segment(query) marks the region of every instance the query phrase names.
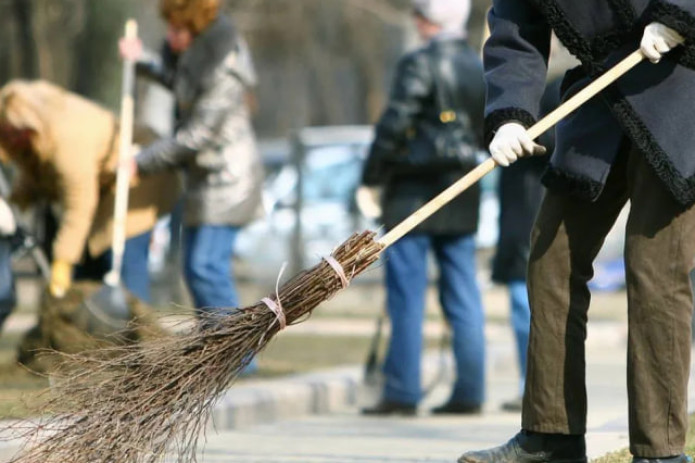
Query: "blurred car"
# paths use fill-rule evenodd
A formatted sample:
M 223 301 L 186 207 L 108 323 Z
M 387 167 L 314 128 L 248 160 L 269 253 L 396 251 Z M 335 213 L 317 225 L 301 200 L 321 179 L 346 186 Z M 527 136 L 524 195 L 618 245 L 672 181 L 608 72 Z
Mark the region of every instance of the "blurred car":
M 354 200 L 354 194 L 360 182 L 362 169 L 374 134 L 372 126 L 327 126 L 301 129 L 288 140 L 277 140 L 259 143 L 266 167 L 266 179 L 264 187 L 264 201 L 266 216 L 245 227 L 239 234 L 236 246 L 236 273 L 240 278 L 261 279 L 276 279 L 283 264 L 288 263 L 288 276 L 315 264 L 353 233 L 367 229 L 377 230 L 379 225 L 360 214 Z M 481 220 L 477 239 L 478 247 L 492 247 L 497 241 L 497 221 L 499 210 L 493 173 L 482 182 Z M 379 269 L 367 273 L 364 278 L 379 278 Z

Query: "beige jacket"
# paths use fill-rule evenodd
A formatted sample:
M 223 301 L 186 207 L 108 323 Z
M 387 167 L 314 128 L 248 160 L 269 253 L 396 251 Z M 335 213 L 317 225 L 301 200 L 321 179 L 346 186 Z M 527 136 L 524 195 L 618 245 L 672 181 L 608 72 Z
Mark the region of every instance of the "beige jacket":
M 44 81 L 26 81 L 14 80 L 0 89 L 0 124 L 7 124 L 14 128 L 31 129 L 30 150 L 18 151 L 0 137 L 0 160 L 13 162 L 18 168 L 19 174 L 11 199 L 22 208 L 41 200 L 48 200 L 61 206 L 62 212 L 59 229 L 53 245 L 54 259 L 74 264 L 79 262 L 87 244 L 90 255 L 97 256 L 107 250 L 111 244 L 116 169 L 119 149 L 117 120 L 111 112 L 84 98 Z M 170 211 L 180 194 L 180 183 L 178 177 L 170 172 L 149 177 L 131 187 L 126 232 L 128 238 L 152 229 L 158 217 Z M 155 137 L 146 131 L 136 129 L 136 143 L 147 143 Z

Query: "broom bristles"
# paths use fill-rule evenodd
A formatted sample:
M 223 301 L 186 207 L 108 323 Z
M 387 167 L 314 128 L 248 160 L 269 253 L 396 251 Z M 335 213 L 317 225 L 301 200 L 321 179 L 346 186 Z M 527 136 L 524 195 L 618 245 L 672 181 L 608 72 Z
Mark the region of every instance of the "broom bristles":
M 264 302 L 252 306 L 200 324 L 204 328 L 195 328 L 183 335 L 165 337 L 137 345 L 108 348 L 89 353 L 65 356 L 65 367 L 59 371 L 47 405 L 38 410 L 45 418 L 8 426 L 6 430 L 19 434 L 25 443 L 25 449 L 9 463 L 156 463 L 171 451 L 174 461 L 184 463 L 196 461 L 199 440 L 203 434 L 214 404 L 250 361 L 281 329 L 277 317 Z M 280 302 L 289 325 L 300 322 L 322 302 L 329 299 L 343 288 L 343 282 L 330 265 L 323 261 L 313 268 L 292 278 L 271 298 Z M 352 236 L 331 255 L 340 263 L 350 281 L 378 259 L 383 247 L 374 240 L 375 232 L 366 232 Z

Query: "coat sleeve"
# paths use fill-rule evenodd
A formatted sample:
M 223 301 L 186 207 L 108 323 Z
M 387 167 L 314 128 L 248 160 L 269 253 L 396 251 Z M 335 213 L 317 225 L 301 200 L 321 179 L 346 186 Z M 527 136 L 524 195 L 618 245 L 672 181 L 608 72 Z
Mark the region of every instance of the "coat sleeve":
M 528 127 L 534 124 L 539 114 L 539 103 L 545 87 L 551 35 L 551 29 L 539 11 L 527 0 L 495 0 L 488 16 L 491 34 L 484 47 L 484 59 L 487 100 L 485 114 L 485 138 L 488 142 L 500 126 L 513 120 L 517 121 Z
M 691 0 L 651 0 L 650 5 L 651 12 L 649 20 L 661 23 L 675 30 L 691 42 L 695 40 L 695 1 Z
M 202 92 L 195 102 L 191 114 L 177 130 L 175 136 L 161 139 L 149 146 L 136 157 L 139 173 L 148 174 L 175 168 L 192 159 L 201 151 L 215 147 L 214 142 L 222 128 L 228 114 L 244 104 L 244 96 L 245 88 L 243 84 L 235 75 L 233 69 L 226 63 L 214 71 L 213 75 L 206 84 Z
M 78 263 L 82 256 L 93 221 L 99 199 L 98 167 L 95 162 L 74 162 L 74 156 L 56 154 L 55 165 L 59 189 L 59 197 L 63 212 L 59 227 L 53 245 L 54 259 L 65 261 L 72 264 Z
M 385 159 L 406 145 L 408 133 L 415 125 L 415 118 L 422 112 L 423 104 L 431 92 L 432 81 L 431 74 L 424 57 L 417 53 L 412 53 L 402 58 L 397 67 L 388 105 L 381 117 L 376 127 L 376 136 L 369 153 L 363 172 L 363 184 L 373 187 L 384 182 Z

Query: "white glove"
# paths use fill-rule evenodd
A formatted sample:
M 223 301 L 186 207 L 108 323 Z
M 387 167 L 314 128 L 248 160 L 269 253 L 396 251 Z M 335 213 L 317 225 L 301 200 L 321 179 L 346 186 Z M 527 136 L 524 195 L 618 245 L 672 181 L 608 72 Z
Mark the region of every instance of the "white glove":
M 2 197 L 0 199 L 0 236 L 12 236 L 16 231 L 16 222 L 13 214 L 9 206 Z
M 380 202 L 381 198 L 381 188 L 377 187 L 360 186 L 356 192 L 355 198 L 359 211 L 367 218 L 374 219 L 380 218 L 382 214 L 382 210 Z
M 497 164 L 504 167 L 507 167 L 521 157 L 535 155 L 541 155 L 546 153 L 546 148 L 534 142 L 529 136 L 525 128 L 519 123 L 512 122 L 503 125 L 497 130 L 493 139 L 489 147 L 490 154 Z
M 657 63 L 661 60 L 662 56 L 678 45 L 684 43 L 684 37 L 674 30 L 660 23 L 653 22 L 645 28 L 643 37 L 641 43 L 641 51 L 652 63 Z

